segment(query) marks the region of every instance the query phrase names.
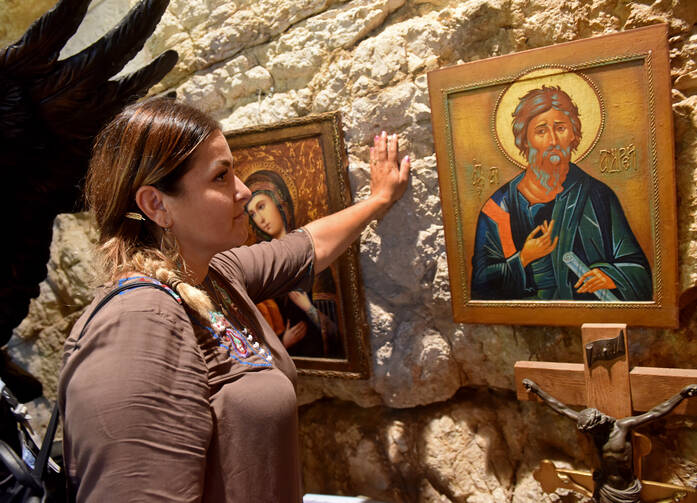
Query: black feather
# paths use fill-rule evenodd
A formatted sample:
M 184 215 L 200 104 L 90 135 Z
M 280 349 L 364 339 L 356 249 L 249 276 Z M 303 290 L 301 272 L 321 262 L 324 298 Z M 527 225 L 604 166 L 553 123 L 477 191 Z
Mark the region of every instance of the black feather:
M 64 87 L 66 82 L 72 82 L 85 81 L 89 83 L 105 81 L 119 72 L 142 48 L 145 42 L 157 25 L 168 4 L 168 0 L 144 0 L 132 9 L 120 24 L 90 46 L 69 58 L 59 62 L 55 70 L 53 79 L 59 92 Z
M 128 101 L 134 98 L 141 98 L 144 94 L 143 89 L 148 89 L 161 80 L 172 68 L 176 63 L 178 59 L 178 55 L 176 51 L 171 50 L 165 52 L 146 66 L 116 82 L 113 100 L 117 102 Z
M 0 67 L 3 71 L 14 74 L 15 77 L 32 76 L 43 73 L 55 63 L 61 50 L 65 44 L 76 31 L 85 15 L 91 0 L 63 0 L 32 24 L 20 39 L 0 52 Z

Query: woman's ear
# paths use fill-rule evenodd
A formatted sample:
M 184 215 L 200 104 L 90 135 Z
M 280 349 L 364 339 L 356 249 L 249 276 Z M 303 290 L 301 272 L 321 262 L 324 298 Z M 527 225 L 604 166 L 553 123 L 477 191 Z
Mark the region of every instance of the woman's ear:
M 138 187 L 135 197 L 136 203 L 142 212 L 151 220 L 164 229 L 168 229 L 173 224 L 171 216 L 167 210 L 164 201 L 163 193 L 155 187 L 148 185 Z

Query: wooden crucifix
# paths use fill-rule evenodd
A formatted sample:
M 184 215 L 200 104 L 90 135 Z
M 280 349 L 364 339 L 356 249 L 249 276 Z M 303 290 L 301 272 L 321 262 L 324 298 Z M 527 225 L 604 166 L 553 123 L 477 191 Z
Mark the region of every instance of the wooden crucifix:
M 688 386 L 697 383 L 697 370 L 639 367 L 630 368 L 627 348 L 628 344 L 627 328 L 625 324 L 583 324 L 582 339 L 584 350 L 584 364 L 521 361 L 514 364 L 518 400 L 543 400 L 558 413 L 577 419 L 587 411 L 579 413 L 571 409 L 568 405 L 584 406 L 601 412 L 597 418 L 580 418 L 578 425 L 583 421 L 603 421 L 607 418 L 623 429 L 624 441 L 628 442 L 631 427 L 672 412 L 697 416 L 697 400 L 682 400 L 695 395 L 697 388 Z M 651 444 L 648 437 L 632 432 L 631 446 L 624 451 L 635 454 L 633 460 L 628 460 L 630 474 L 625 474 L 636 482 L 640 481 L 640 496 L 621 501 L 671 502 L 697 503 L 697 491 L 690 488 L 650 481 L 641 480 L 641 458 L 650 452 Z M 576 491 L 601 501 L 614 501 L 599 495 L 599 486 L 606 482 L 596 481 L 590 472 L 559 469 L 545 459 L 534 475 L 547 493 L 563 488 Z M 612 454 L 608 452 L 609 443 L 598 445 L 598 438 L 593 436 L 600 457 Z M 634 411 L 650 411 L 630 419 Z M 620 435 L 617 426 L 612 426 L 615 436 Z M 612 490 L 610 481 L 605 490 Z

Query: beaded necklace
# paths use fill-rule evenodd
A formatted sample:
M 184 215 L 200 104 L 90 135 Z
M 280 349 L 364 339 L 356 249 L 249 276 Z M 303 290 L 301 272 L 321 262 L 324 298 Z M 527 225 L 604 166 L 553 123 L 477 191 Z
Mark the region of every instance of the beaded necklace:
M 258 342 L 255 341 L 251 331 L 242 320 L 244 316 L 237 309 L 226 291 L 209 275 L 205 281 L 210 287 L 210 291 L 220 310 L 209 312 L 210 322 L 210 327 L 204 326 L 212 335 L 220 347 L 226 350 L 230 357 L 246 365 L 257 366 L 271 366 L 272 356 L 270 352 Z M 265 363 L 257 363 L 244 361 L 253 354 L 258 355 Z M 230 319 L 235 321 L 239 328 L 232 324 Z

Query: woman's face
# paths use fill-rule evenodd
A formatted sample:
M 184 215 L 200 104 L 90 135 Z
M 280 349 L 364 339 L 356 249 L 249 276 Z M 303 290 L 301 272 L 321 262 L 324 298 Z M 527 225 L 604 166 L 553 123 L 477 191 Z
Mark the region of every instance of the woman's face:
M 270 196 L 264 193 L 257 193 L 252 197 L 247 206 L 247 212 L 259 229 L 272 237 L 277 239 L 283 237 L 286 232 L 282 216 L 278 207 Z
M 246 241 L 248 230 L 245 206 L 251 195 L 250 190 L 234 175 L 231 152 L 225 138 L 220 131 L 216 131 L 194 151 L 190 159 L 191 167 L 179 182 L 179 194 L 171 196 L 165 195 L 163 201 L 172 219 L 171 231 L 177 239 L 185 261 L 189 257 L 198 261 L 209 260 L 214 254 L 242 244 Z

